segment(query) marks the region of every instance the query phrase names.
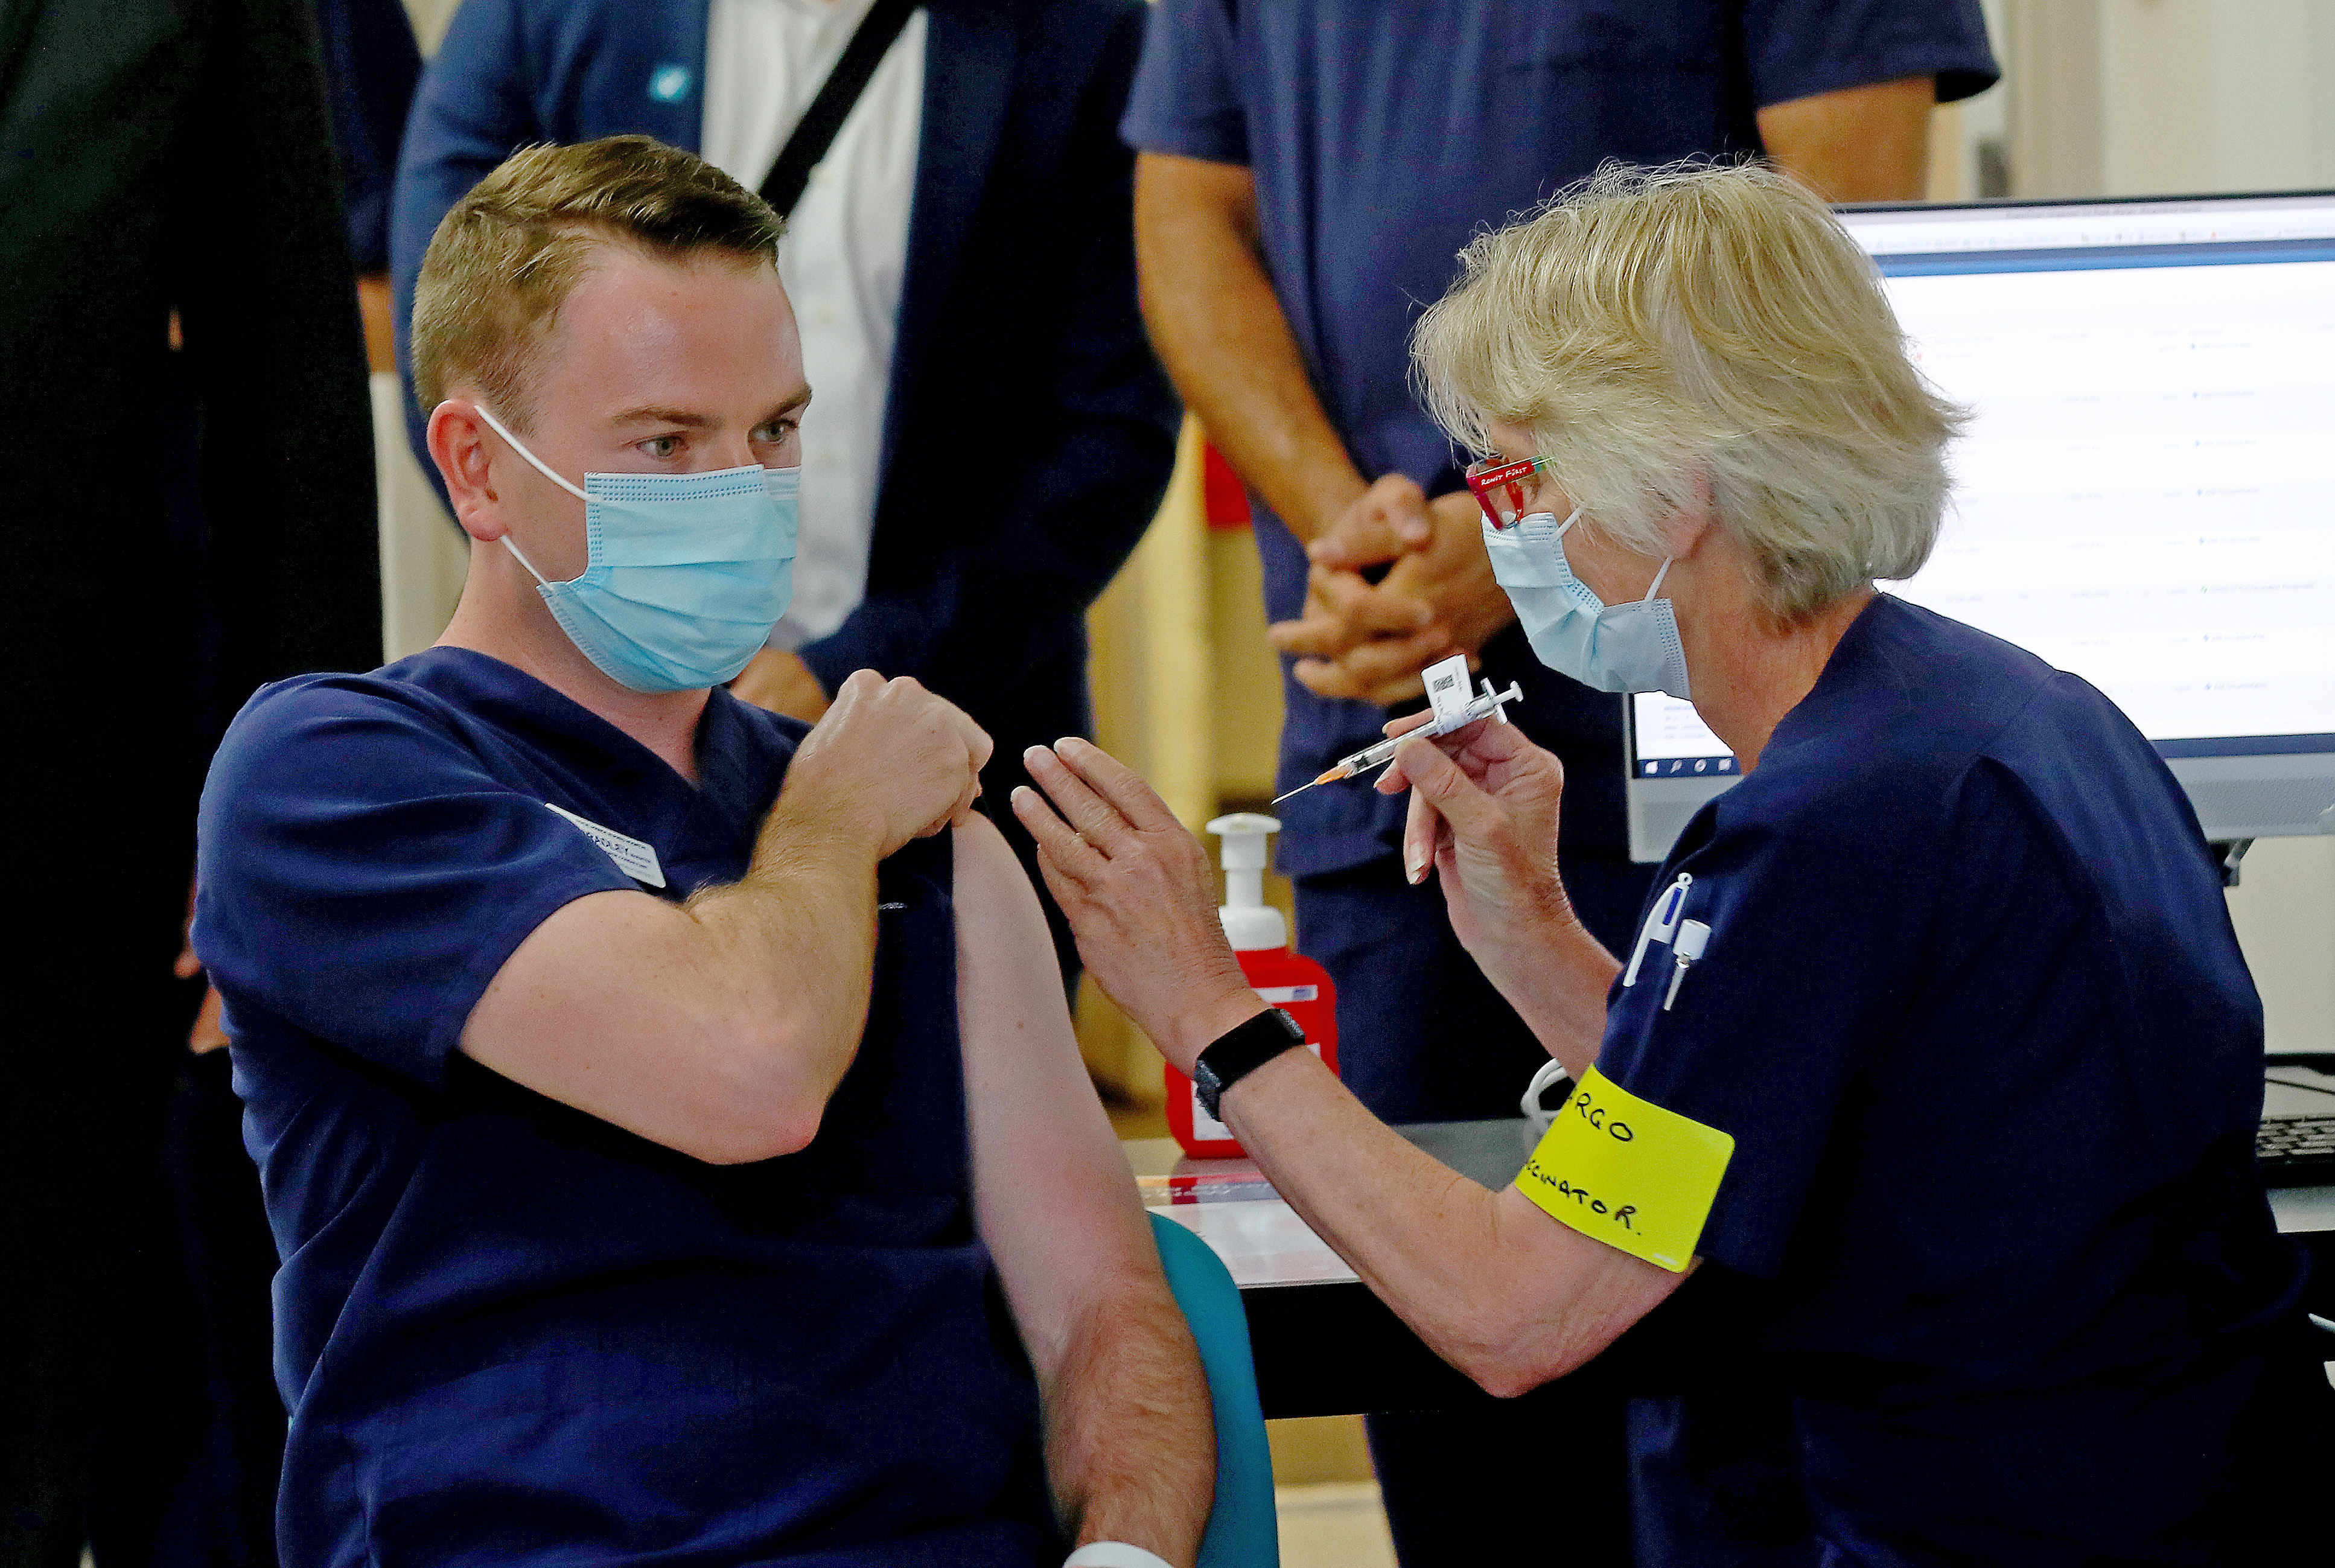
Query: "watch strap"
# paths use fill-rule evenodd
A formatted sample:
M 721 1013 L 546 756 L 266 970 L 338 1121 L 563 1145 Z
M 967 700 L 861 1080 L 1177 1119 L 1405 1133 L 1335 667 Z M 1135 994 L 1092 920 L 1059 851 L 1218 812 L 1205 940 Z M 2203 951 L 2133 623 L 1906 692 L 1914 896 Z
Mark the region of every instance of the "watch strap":
M 1285 1051 L 1305 1045 L 1304 1030 L 1290 1014 L 1279 1008 L 1267 1008 L 1221 1036 L 1197 1054 L 1193 1078 L 1202 1105 L 1210 1117 L 1221 1120 L 1221 1096 L 1245 1076 Z

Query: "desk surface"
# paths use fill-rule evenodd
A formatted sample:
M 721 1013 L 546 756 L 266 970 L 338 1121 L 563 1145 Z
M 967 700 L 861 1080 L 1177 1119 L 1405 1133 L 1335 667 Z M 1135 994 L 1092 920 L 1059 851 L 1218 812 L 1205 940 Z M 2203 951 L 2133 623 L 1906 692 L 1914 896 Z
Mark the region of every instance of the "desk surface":
M 1243 1290 L 1354 1282 L 1359 1278 L 1280 1197 L 1255 1162 L 1245 1159 L 1188 1160 L 1171 1138 L 1123 1143 L 1146 1205 L 1191 1229 L 1212 1245 Z M 1422 1124 L 1397 1128 L 1407 1139 L 1454 1169 L 1495 1190 L 1512 1181 L 1534 1145 L 1529 1125 L 1521 1118 Z M 2335 1233 L 2335 1186 L 2272 1189 L 2269 1196 L 2281 1230 L 2291 1234 Z M 2305 1114 L 2335 1108 L 2335 1098 L 2273 1083 L 2265 1096 L 2265 1115 Z M 2324 1082 L 2335 1090 L 2335 1077 L 2282 1068 L 2281 1077 Z
M 1171 1138 L 1123 1143 L 1147 1206 L 1198 1234 L 1222 1257 L 1241 1290 L 1255 1351 L 1260 1397 L 1268 1418 L 1460 1406 L 1488 1398 L 1425 1348 L 1282 1199 L 1252 1160 L 1187 1160 Z M 1516 1118 L 1409 1126 L 1396 1130 L 1445 1164 L 1488 1187 L 1503 1187 L 1520 1168 L 1535 1140 L 1527 1122 Z M 2271 1199 L 2281 1230 L 2310 1236 L 2326 1276 L 2335 1270 L 2335 1186 L 2272 1190 Z M 2323 1095 L 2273 1085 L 2266 1098 L 2266 1115 L 2304 1114 L 2335 1102 Z M 2314 1082 L 2320 1075 L 2282 1068 L 2280 1076 Z
M 1196 1232 L 1223 1258 L 1243 1294 L 1264 1415 L 1276 1418 L 1413 1408 L 1454 1408 L 1489 1398 L 1426 1348 L 1290 1208 L 1252 1160 L 1187 1160 L 1172 1138 L 1122 1143 L 1147 1206 Z M 1504 1186 L 1520 1167 L 1534 1141 L 1527 1122 L 1515 1120 L 1423 1124 L 1396 1129 L 1444 1163 L 1489 1186 Z
M 1356 1282 L 1358 1277 L 1281 1198 L 1255 1162 L 1247 1159 L 1188 1159 L 1173 1139 L 1147 1139 L 1123 1143 L 1146 1206 L 1187 1226 L 1212 1245 L 1243 1290 Z M 1521 1118 L 1420 1124 L 1396 1128 L 1406 1138 L 1452 1168 L 1492 1189 L 1505 1186 L 1521 1167 L 1535 1141 L 1527 1122 Z

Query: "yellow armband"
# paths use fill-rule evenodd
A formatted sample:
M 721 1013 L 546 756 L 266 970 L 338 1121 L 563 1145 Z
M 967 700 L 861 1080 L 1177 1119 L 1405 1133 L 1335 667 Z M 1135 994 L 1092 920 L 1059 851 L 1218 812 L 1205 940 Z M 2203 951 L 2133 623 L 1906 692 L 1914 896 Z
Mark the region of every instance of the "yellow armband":
M 1517 1189 L 1544 1211 L 1576 1231 L 1673 1273 L 1684 1272 L 1691 1259 L 1735 1145 L 1731 1136 L 1638 1098 L 1607 1080 L 1594 1067 L 1582 1080 L 1516 1178 Z

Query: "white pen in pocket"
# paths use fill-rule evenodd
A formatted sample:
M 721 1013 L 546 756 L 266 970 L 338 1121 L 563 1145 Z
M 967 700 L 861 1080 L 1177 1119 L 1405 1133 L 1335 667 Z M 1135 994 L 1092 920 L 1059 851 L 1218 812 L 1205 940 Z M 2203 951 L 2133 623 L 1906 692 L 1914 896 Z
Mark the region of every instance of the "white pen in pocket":
M 1677 932 L 1684 898 L 1693 881 L 1692 874 L 1681 872 L 1650 911 L 1642 926 L 1623 982 L 1624 988 L 1634 986 L 1646 950 L 1654 941 L 1670 942 Z

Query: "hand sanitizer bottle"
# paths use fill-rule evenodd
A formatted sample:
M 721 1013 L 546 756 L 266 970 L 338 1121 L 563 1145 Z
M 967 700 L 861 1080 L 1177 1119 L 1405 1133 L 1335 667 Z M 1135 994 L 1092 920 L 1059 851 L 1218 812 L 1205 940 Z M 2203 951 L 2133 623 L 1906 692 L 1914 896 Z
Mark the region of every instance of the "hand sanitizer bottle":
M 1267 836 L 1281 827 L 1274 818 L 1254 813 L 1236 813 L 1208 821 L 1206 830 L 1219 836 L 1226 893 L 1218 915 L 1245 977 L 1261 999 L 1287 1011 L 1303 1029 L 1308 1047 L 1334 1071 L 1337 1068 L 1335 991 L 1329 975 L 1319 964 L 1290 950 L 1285 922 L 1280 911 L 1263 903 L 1263 883 Z M 1171 1128 L 1187 1155 L 1200 1158 L 1241 1157 L 1244 1152 L 1226 1126 L 1210 1116 L 1199 1103 L 1193 1081 L 1171 1065 L 1165 1069 L 1166 1108 Z

